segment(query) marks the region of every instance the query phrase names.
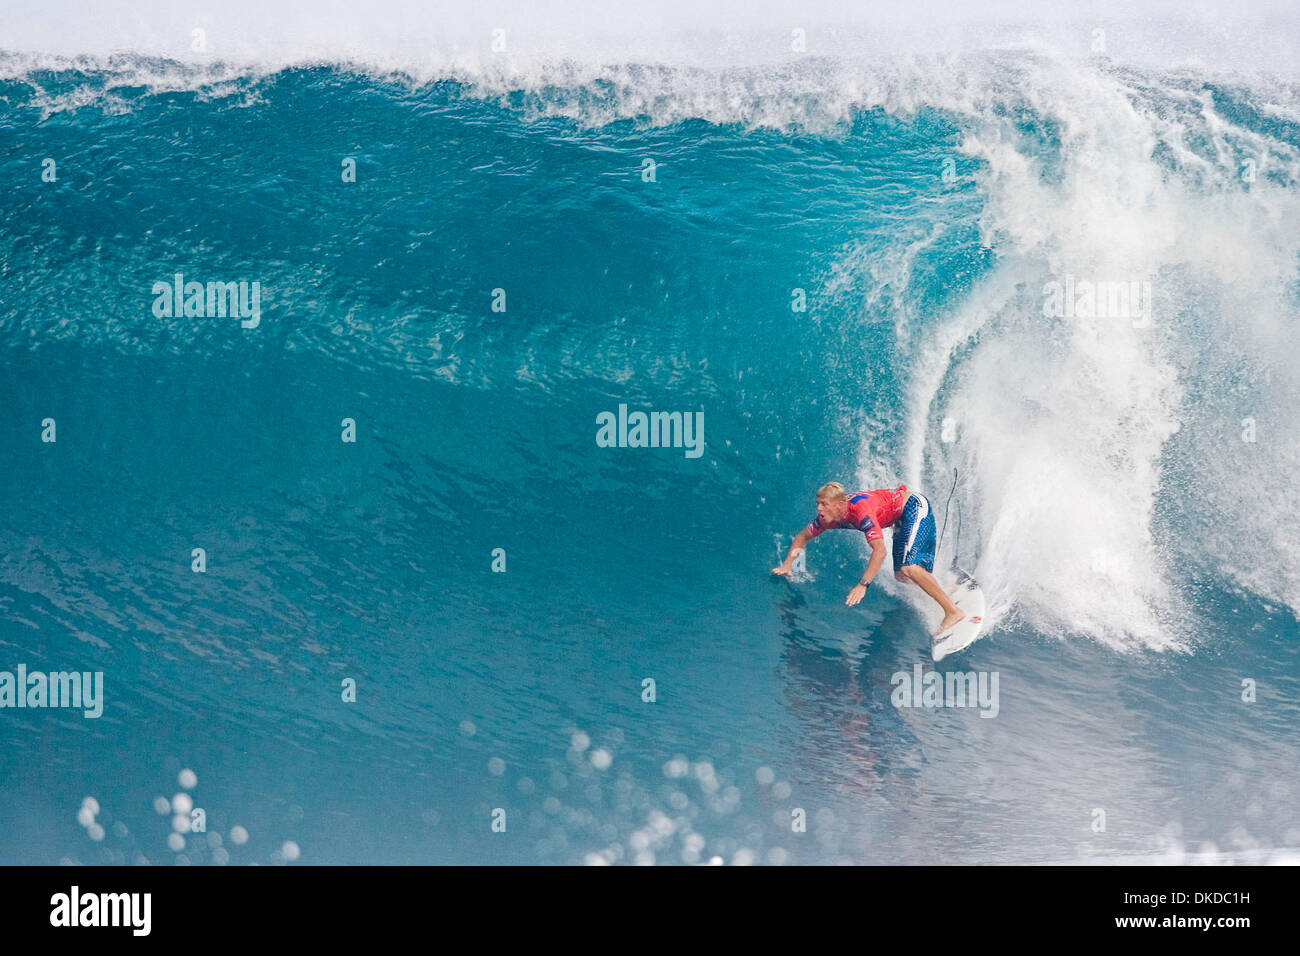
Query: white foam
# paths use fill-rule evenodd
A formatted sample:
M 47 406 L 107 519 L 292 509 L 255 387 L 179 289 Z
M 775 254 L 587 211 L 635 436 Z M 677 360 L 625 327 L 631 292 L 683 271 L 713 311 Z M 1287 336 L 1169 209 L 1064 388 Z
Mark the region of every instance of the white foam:
M 1291 65 L 1295 63 L 1294 9 L 1286 0 L 1223 0 L 1190 6 L 1178 0 L 1094 0 L 1083 15 L 1069 2 L 1025 4 L 1019 0 L 987 0 L 975 5 L 956 0 L 923 0 L 907 4 L 846 4 L 839 0 L 806 0 L 794 6 L 781 0 L 661 0 L 653 4 L 607 0 L 371 0 L 363 5 L 346 0 L 226 0 L 219 4 L 175 4 L 165 0 L 107 0 L 89 6 L 77 0 L 47 0 L 39 5 L 7 5 L 0 13 L 0 36 L 6 49 L 61 55 L 101 55 L 129 52 L 181 60 L 272 63 L 354 60 L 383 68 L 420 70 L 434 65 L 478 69 L 503 57 L 493 46 L 503 31 L 508 56 L 534 60 L 556 58 L 594 62 L 651 62 L 676 65 L 750 64 L 792 57 L 795 30 L 804 30 L 810 54 L 855 57 L 919 50 L 944 50 L 1050 44 L 1067 53 L 1089 53 L 1103 28 L 1107 54 L 1119 59 Z
M 970 87 L 951 82 L 931 101 L 966 117 L 963 151 L 981 161 L 982 234 L 1000 257 L 995 270 L 920 346 L 909 395 L 908 437 L 902 450 L 865 444 L 860 472 L 868 481 L 901 457 L 908 483 L 921 486 L 941 511 L 953 465 L 963 470 L 963 565 L 978 548 L 976 573 L 989 599 L 988 628 L 1014 613 L 1049 635 L 1085 634 L 1119 649 L 1188 648 L 1188 570 L 1195 562 L 1294 609 L 1300 581 L 1300 523 L 1284 504 L 1293 497 L 1300 434 L 1292 414 L 1300 389 L 1290 334 L 1296 318 L 1287 291 L 1300 249 L 1300 209 L 1292 188 L 1300 177 L 1300 155 L 1293 146 L 1238 127 L 1201 89 L 1190 90 L 1178 77 L 1102 70 L 1058 58 L 1025 59 L 1005 78 L 1023 93 L 1009 97 L 991 76 Z M 1149 280 L 1156 313 L 1147 329 L 1140 320 L 1044 316 L 1044 283 L 1070 275 L 1093 280 Z M 1173 544 L 1166 544 L 1156 516 L 1165 495 L 1198 521 L 1173 525 Z M 1060 144 L 1043 149 L 1013 128 L 1006 115 L 1029 116 L 1038 130 L 1055 129 Z M 1246 190 L 1238 163 L 1266 152 L 1277 182 L 1261 175 Z M 1206 361 L 1254 370 L 1248 385 L 1234 393 Z M 1239 441 L 1239 418 L 1253 410 L 1270 435 L 1252 446 Z M 1250 99 L 1295 104 L 1294 89 L 1259 86 L 1248 91 Z M 959 441 L 944 444 L 939 425 L 946 416 L 958 421 Z M 1175 436 L 1187 427 L 1193 455 L 1171 456 Z M 899 325 L 916 326 L 915 316 L 900 315 Z
M 329 64 L 418 83 L 457 78 L 484 95 L 586 89 L 599 95 L 549 99 L 536 107 L 592 123 L 623 117 L 647 117 L 659 124 L 690 117 L 772 126 L 816 120 L 879 97 L 880 65 L 913 56 L 944 57 L 976 51 L 1039 51 L 1080 59 L 1102 56 L 1112 63 L 1222 71 L 1272 71 L 1293 76 L 1300 59 L 1300 18 L 1285 0 L 1204 3 L 1191 10 L 1177 0 L 1098 0 L 1083 16 L 1072 3 L 1038 4 L 1027 10 L 1020 0 L 987 0 L 979 5 L 947 0 L 892 6 L 843 4 L 842 0 L 809 0 L 794 6 L 780 0 L 661 0 L 653 4 L 599 0 L 370 0 L 230 0 L 206 7 L 158 0 L 107 0 L 89 7 L 78 0 L 52 0 L 0 10 L 0 77 L 31 76 L 38 70 L 66 67 L 115 75 L 65 94 L 59 109 L 96 97 L 115 110 L 130 108 L 111 91 L 124 85 L 155 90 L 200 89 L 217 96 L 244 90 L 250 80 L 296 65 Z

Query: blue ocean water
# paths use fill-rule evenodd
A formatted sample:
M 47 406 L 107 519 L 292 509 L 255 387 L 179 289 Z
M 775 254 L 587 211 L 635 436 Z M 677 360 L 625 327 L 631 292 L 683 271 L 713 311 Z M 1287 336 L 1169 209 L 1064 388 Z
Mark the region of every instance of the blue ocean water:
M 0 708 L 0 863 L 880 863 L 1282 859 L 1300 848 L 1300 634 L 1296 344 L 1300 90 L 1293 84 L 1030 54 L 989 53 L 858 67 L 835 61 L 714 73 L 665 65 L 415 78 L 342 63 L 235 69 L 136 56 L 44 62 L 9 55 L 0 71 L 0 495 L 0 670 L 103 672 L 103 716 L 66 709 Z M 956 560 L 982 581 L 990 603 L 985 639 L 936 666 L 928 660 L 931 609 L 884 574 L 856 609 L 843 605 L 868 550 L 855 533 L 819 537 L 793 583 L 768 573 L 814 510 L 813 489 L 832 478 L 862 489 L 909 483 L 948 513 L 940 564 Z M 703 414 L 705 450 L 600 447 L 596 417 L 620 408 Z M 260 283 L 261 318 L 157 315 L 156 300 L 178 272 L 188 281 Z M 894 688 L 916 668 L 998 677 L 996 707 L 896 707 Z M 1149 310 L 1133 318 L 1045 314 L 1046 288 L 1066 282 L 1137 282 Z

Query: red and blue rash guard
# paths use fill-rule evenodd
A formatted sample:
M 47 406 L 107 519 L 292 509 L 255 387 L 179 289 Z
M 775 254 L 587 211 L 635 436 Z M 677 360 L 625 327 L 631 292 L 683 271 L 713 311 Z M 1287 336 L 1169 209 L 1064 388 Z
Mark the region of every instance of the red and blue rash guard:
M 854 493 L 849 496 L 848 513 L 843 521 L 831 523 L 823 523 L 818 515 L 804 530 L 810 539 L 831 528 L 856 528 L 864 533 L 868 541 L 882 540 L 882 528 L 892 526 L 901 516 L 906 502 L 911 494 L 903 484 L 896 489 L 883 489 Z

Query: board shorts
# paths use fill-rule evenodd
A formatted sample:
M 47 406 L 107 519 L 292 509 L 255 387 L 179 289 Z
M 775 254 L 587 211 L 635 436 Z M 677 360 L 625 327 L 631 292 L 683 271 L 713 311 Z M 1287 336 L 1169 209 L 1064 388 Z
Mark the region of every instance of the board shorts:
M 929 500 L 924 496 L 913 492 L 906 502 L 902 514 L 894 526 L 893 541 L 893 557 L 895 574 L 904 566 L 919 565 L 932 573 L 935 558 L 936 540 L 936 527 Z

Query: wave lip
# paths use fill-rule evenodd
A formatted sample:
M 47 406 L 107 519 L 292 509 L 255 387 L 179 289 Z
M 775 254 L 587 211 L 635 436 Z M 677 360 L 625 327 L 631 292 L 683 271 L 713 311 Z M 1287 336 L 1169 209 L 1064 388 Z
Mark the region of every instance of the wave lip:
M 273 70 L 304 64 L 352 65 L 377 72 L 403 72 L 424 80 L 455 74 L 485 76 L 500 69 L 528 72 L 545 63 L 570 62 L 588 67 L 631 63 L 714 68 L 781 64 L 818 56 L 867 65 L 896 55 L 1035 50 L 1076 58 L 1105 57 L 1116 63 L 1222 70 L 1294 72 L 1300 60 L 1300 17 L 1286 0 L 1207 4 L 1192 11 L 1176 0 L 1098 0 L 1083 17 L 1071 4 L 1040 4 L 1030 11 L 1018 0 L 986 0 L 975 8 L 959 0 L 930 0 L 922 6 L 854 8 L 836 0 L 807 0 L 795 10 L 779 0 L 727 0 L 702 6 L 689 0 L 615 6 L 596 0 L 539 0 L 526 4 L 501 0 L 374 0 L 363 5 L 339 0 L 227 0 L 218 13 L 202 13 L 161 0 L 111 0 L 88 7 L 77 0 L 48 0 L 38 6 L 11 5 L 0 13 L 4 49 L 18 53 L 68 57 L 134 54 L 196 64 L 219 62 Z

